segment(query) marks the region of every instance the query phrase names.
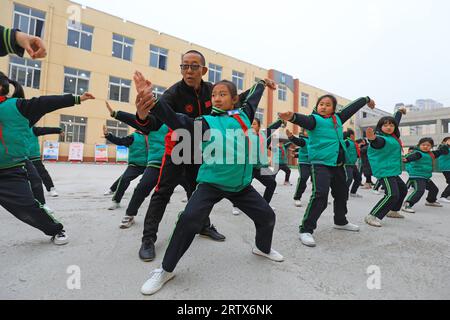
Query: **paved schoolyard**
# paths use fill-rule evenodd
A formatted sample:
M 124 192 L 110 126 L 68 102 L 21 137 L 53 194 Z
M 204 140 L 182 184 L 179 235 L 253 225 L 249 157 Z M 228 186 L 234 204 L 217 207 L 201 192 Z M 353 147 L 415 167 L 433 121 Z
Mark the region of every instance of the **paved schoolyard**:
M 203 238 L 197 238 L 176 270 L 177 276 L 158 294 L 149 298 L 142 297 L 139 290 L 151 270 L 160 265 L 167 242 L 179 212 L 183 207 L 181 200 L 185 195 L 181 188 L 177 189 L 172 198 L 160 227 L 156 261 L 149 263 L 141 262 L 138 257 L 143 220 L 149 199 L 144 204 L 132 229 L 120 230 L 118 226 L 137 180 L 128 189 L 120 209 L 108 212 L 110 198 L 102 194 L 123 171 L 125 166 L 82 164 L 46 164 L 60 193 L 60 198 L 48 198 L 48 204 L 64 224 L 71 241 L 67 246 L 55 247 L 46 236 L 15 219 L 11 214 L 0 208 L 0 299 L 251 299 L 450 299 L 450 204 L 443 208 L 429 208 L 424 206 L 424 200 L 416 207 L 417 213 L 408 215 L 405 220 L 386 220 L 383 229 L 371 228 L 363 223 L 364 217 L 380 197 L 366 190 L 359 191 L 365 198 L 349 201 L 349 220 L 361 226 L 361 233 L 351 233 L 334 230 L 332 226 L 332 212 L 329 207 L 320 220 L 315 236 L 318 247 L 312 248 L 303 247 L 298 238 L 298 226 L 305 208 L 294 208 L 292 197 L 295 187 L 281 186 L 284 173 L 278 175 L 279 185 L 272 204 L 277 208 L 277 222 L 272 246 L 286 257 L 285 263 L 277 264 L 250 254 L 254 240 L 254 225 L 245 215 L 235 216 L 231 215 L 231 204 L 225 200 L 215 206 L 210 219 L 227 238 L 226 242 L 219 244 Z M 443 176 L 437 174 L 434 179 L 441 189 L 444 185 Z M 310 186 L 303 199 L 306 204 L 310 194 Z M 291 181 L 295 182 L 298 175 L 294 169 Z M 261 191 L 263 187 L 256 181 L 254 186 Z

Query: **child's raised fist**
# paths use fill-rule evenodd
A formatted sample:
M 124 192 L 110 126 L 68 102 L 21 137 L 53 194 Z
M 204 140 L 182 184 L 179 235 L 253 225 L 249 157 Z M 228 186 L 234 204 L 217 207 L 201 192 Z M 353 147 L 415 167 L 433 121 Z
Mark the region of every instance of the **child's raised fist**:
M 376 139 L 376 136 L 373 128 L 368 128 L 366 131 L 366 135 L 369 140 L 372 141 Z

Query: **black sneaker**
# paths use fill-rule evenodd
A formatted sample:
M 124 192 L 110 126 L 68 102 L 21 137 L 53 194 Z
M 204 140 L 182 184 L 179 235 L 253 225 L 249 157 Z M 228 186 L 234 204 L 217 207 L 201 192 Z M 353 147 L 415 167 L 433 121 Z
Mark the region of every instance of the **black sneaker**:
M 151 239 L 149 240 L 144 240 L 139 251 L 139 258 L 145 262 L 149 262 L 154 260 L 155 258 L 155 247 L 154 243 Z
M 226 237 L 218 232 L 215 227 L 214 225 L 211 225 L 201 230 L 199 234 L 204 237 L 207 237 L 215 241 L 217 241 L 221 242 L 225 241 Z

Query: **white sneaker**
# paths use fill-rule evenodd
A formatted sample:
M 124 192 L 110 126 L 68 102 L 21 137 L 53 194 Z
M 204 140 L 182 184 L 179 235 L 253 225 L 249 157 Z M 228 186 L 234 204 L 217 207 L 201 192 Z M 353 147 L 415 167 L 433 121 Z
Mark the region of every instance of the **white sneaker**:
M 411 213 L 415 213 L 415 210 L 407 204 L 406 204 L 402 207 L 402 211 L 404 212 Z
M 240 210 L 238 208 L 234 207 L 233 206 L 232 213 L 233 215 L 237 216 L 241 214 Z
M 112 201 L 112 203 L 110 207 L 109 206 L 108 210 L 114 210 L 120 208 L 120 203 L 118 203 L 114 201 Z
M 59 195 L 54 187 L 53 186 L 50 190 L 50 196 L 53 197 L 58 197 Z
M 439 202 L 446 203 L 450 203 L 450 200 L 446 199 L 448 198 L 441 198 L 440 197 Z
M 45 204 L 41 207 L 49 214 L 53 214 L 54 212 L 55 211 L 50 208 Z
M 390 211 L 386 216 L 390 218 L 399 219 L 403 219 L 406 218 L 397 211 Z
M 425 204 L 426 206 L 435 207 L 443 207 L 443 205 L 436 201 L 436 202 L 431 203 L 427 201 Z
M 62 231 L 56 235 L 55 236 L 51 238 L 51 240 L 54 244 L 59 246 L 63 245 L 68 244 L 69 241 L 67 236 L 65 235 L 65 231 Z
M 349 223 L 346 225 L 342 226 L 334 225 L 334 228 L 338 230 L 348 231 L 355 232 L 359 232 L 360 230 L 359 226 L 358 226 L 354 224 Z
M 135 223 L 134 218 L 135 217 L 129 216 L 124 216 L 122 220 L 120 225 L 120 229 L 127 229 L 129 228 Z
M 270 260 L 277 262 L 282 262 L 284 261 L 284 257 L 279 253 L 276 251 L 272 249 L 271 250 L 270 254 L 266 254 L 261 251 L 257 248 L 255 246 L 252 251 L 253 254 L 264 257 Z
M 300 239 L 302 243 L 306 246 L 311 247 L 315 247 L 316 245 L 315 241 L 312 235 L 313 234 L 307 233 L 301 233 L 300 235 Z
M 115 193 L 111 190 L 109 190 L 105 192 L 104 195 L 105 196 L 113 195 Z
M 377 195 L 381 195 L 381 192 L 377 190 L 373 189 L 372 188 L 372 192 Z
M 181 202 L 183 203 L 187 203 L 188 202 L 188 198 L 186 197 L 184 198 L 183 198 Z
M 375 227 L 382 227 L 381 222 L 377 217 L 370 215 L 369 215 L 365 218 L 365 222 L 369 225 Z
M 301 201 L 299 200 L 295 200 L 295 206 L 298 207 L 302 207 Z
M 170 273 L 165 271 L 161 268 L 162 269 L 155 269 L 151 274 L 149 279 L 145 282 L 141 288 L 141 293 L 144 295 L 150 295 L 154 294 L 160 290 L 164 285 L 167 282 L 174 278 L 174 273 Z
M 288 182 L 284 182 L 284 186 L 292 186 L 292 183 Z
M 354 193 L 350 193 L 350 197 L 355 198 L 363 198 L 363 196 L 357 193 L 353 194 Z

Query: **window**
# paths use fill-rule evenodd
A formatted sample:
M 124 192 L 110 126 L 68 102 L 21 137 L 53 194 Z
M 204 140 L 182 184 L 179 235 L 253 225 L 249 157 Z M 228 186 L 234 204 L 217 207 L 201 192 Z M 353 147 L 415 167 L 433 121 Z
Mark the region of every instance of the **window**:
M 72 94 L 77 95 L 81 95 L 88 91 L 89 89 L 90 72 L 76 69 L 68 67 L 65 67 L 64 70 L 65 75 L 64 82 L 64 93 Z
M 411 134 L 411 128 L 409 127 L 399 127 L 400 132 L 401 136 L 405 136 L 404 137 L 412 135 Z
M 362 118 L 367 118 L 368 116 L 367 112 L 362 112 Z
M 45 12 L 27 7 L 19 4 L 14 4 L 14 18 L 13 27 L 31 35 L 40 37 L 42 38 L 44 34 Z
M 166 90 L 166 88 L 159 86 L 155 86 L 154 84 L 153 88 L 153 92 L 156 98 L 159 99 L 163 94 Z
M 430 124 L 428 125 L 424 125 L 420 126 L 420 135 L 431 135 L 436 134 L 436 124 Z
M 279 85 L 278 90 L 278 99 L 281 101 L 286 101 L 287 99 L 287 87 L 284 85 Z
M 263 123 L 264 115 L 264 109 L 260 108 L 257 108 L 255 115 L 255 118 L 259 119 L 261 121 L 261 125 Z
M 83 117 L 72 116 L 64 115 L 60 115 L 60 126 L 64 132 L 64 136 L 61 140 L 61 142 L 76 142 L 85 143 L 85 134 L 86 130 L 87 118 Z
M 94 28 L 74 21 L 69 21 L 68 26 L 68 34 L 67 45 L 85 50 L 90 51 L 92 50 L 92 44 L 93 34 Z
M 167 70 L 167 68 L 168 50 L 166 49 L 151 45 L 150 46 L 150 66 L 156 68 L 163 70 Z
M 244 78 L 244 74 L 240 72 L 236 71 L 233 71 L 232 74 L 232 81 L 236 86 L 238 91 L 242 91 L 243 89 Z
M 301 106 L 304 107 L 308 108 L 309 106 L 309 94 L 303 93 L 302 91 L 301 96 Z
M 106 122 L 107 130 L 113 135 L 117 137 L 124 137 L 128 135 L 128 125 L 116 120 L 107 120 Z M 107 145 L 112 143 L 107 140 L 106 141 Z
M 22 58 L 15 56 L 11 56 L 10 61 L 9 78 L 19 83 L 23 86 L 30 87 L 30 88 L 39 89 L 40 85 L 41 67 L 41 62 L 28 59 Z
M 132 55 L 134 43 L 134 40 L 130 38 L 123 36 L 115 34 L 113 34 L 113 47 L 112 56 L 115 57 L 129 61 L 133 60 L 132 59 Z
M 125 102 L 129 102 L 130 98 L 131 82 L 131 80 L 128 80 L 110 76 L 109 81 L 109 99 L 114 101 Z
M 214 83 L 221 81 L 222 77 L 222 66 L 217 65 L 209 63 L 209 82 Z

